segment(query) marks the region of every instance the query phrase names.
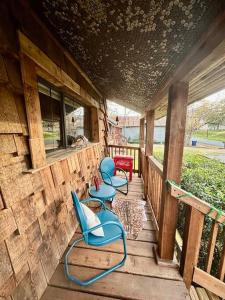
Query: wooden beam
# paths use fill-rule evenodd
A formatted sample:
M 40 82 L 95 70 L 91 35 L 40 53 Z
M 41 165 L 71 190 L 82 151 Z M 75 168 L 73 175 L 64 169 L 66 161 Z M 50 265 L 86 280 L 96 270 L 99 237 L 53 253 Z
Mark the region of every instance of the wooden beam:
M 178 183 L 180 183 L 182 163 L 186 120 L 188 93 L 188 84 L 184 82 L 178 82 L 171 86 L 169 91 L 169 95 L 166 126 L 165 149 L 164 154 L 163 177 L 162 199 L 159 232 L 159 255 L 161 259 L 173 260 L 175 238 L 177 217 L 177 201 L 170 194 L 164 182 L 167 179 L 173 180 Z
M 90 79 L 87 75 L 82 69 L 72 56 L 60 43 L 54 36 L 47 26 L 43 23 L 37 15 L 35 11 L 31 8 L 29 3 L 26 1 L 20 1 L 20 3 L 28 13 L 31 17 L 40 27 L 43 31 L 47 33 L 47 35 L 52 39 L 57 46 L 70 62 L 77 70 L 81 75 L 84 79 L 96 93 L 100 98 L 102 98 L 102 94 L 101 93 L 94 85 Z
M 140 148 L 144 148 L 144 143 L 145 127 L 145 118 L 141 118 L 140 121 L 140 129 L 139 142 Z
M 193 271 L 195 266 L 197 266 L 199 254 L 201 239 L 204 221 L 204 215 L 200 212 L 192 207 L 188 207 L 186 213 L 185 222 L 185 226 L 183 244 L 180 266 L 180 271 L 187 288 L 189 289 L 191 285 L 193 276 Z
M 146 112 L 146 138 L 145 157 L 145 161 L 144 165 L 145 169 L 144 175 L 145 173 L 144 184 L 144 193 L 145 199 L 147 199 L 148 191 L 148 186 L 149 168 L 149 163 L 148 156 L 152 156 L 153 154 L 154 133 L 154 118 L 155 114 L 154 110 L 153 110 Z
M 195 67 L 199 64 L 225 39 L 225 11 L 222 11 L 220 14 L 211 25 L 208 31 L 204 32 L 201 38 L 197 41 L 192 49 L 182 62 L 177 68 L 173 75 L 167 81 L 161 90 L 155 94 L 151 101 L 151 102 L 147 108 L 148 111 L 154 109 L 161 104 L 171 85 L 175 83 L 179 79 L 190 81 L 191 73 Z M 209 67 L 207 61 L 205 66 L 201 65 L 201 69 Z
M 34 62 L 36 66 L 36 73 L 40 76 L 49 81 L 50 81 L 56 85 L 63 87 L 71 94 L 78 98 L 78 100 L 85 101 L 85 103 L 91 106 L 99 107 L 99 103 L 95 100 L 78 84 L 60 67 L 57 65 L 42 51 L 28 38 L 22 32 L 18 31 L 18 35 L 20 44 L 20 50 Z
M 44 144 L 42 123 L 40 103 L 37 84 L 37 78 L 36 74 L 35 65 L 31 59 L 26 56 L 22 54 L 21 57 L 21 68 L 22 78 L 24 86 L 24 90 L 25 102 L 29 132 L 29 141 L 31 153 L 32 167 L 35 168 L 39 168 L 45 165 L 46 161 L 46 157 Z
M 154 122 L 155 114 L 154 110 L 150 110 L 152 111 L 147 111 L 146 116 L 146 142 L 145 155 L 147 156 L 151 156 L 153 155 L 153 151 L 154 135 Z
M 200 269 L 196 267 L 195 268 L 194 270 L 193 281 L 196 283 L 222 298 L 224 299 L 225 297 L 225 283 L 207 273 Z
M 91 119 L 90 117 L 91 124 L 90 129 L 91 127 L 91 134 L 92 142 L 99 142 L 100 138 L 99 120 L 99 118 L 98 109 L 95 107 L 91 107 L 91 113 L 90 115 Z

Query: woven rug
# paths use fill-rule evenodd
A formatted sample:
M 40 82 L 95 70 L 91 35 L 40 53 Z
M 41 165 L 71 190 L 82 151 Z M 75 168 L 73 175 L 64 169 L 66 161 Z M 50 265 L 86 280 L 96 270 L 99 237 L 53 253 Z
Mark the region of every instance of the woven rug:
M 147 221 L 147 220 L 144 207 L 145 206 L 145 202 L 140 200 L 128 200 L 117 198 L 113 201 L 112 205 L 112 209 L 118 216 L 120 220 L 124 226 L 125 230 L 127 233 L 127 237 L 132 239 L 136 239 L 139 233 L 142 229 L 145 221 Z

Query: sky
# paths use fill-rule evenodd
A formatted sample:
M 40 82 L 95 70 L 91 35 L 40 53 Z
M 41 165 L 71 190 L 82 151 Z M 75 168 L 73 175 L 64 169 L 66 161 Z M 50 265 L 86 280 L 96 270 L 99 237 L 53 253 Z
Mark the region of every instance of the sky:
M 109 114 L 112 114 L 120 116 L 123 115 L 136 116 L 140 116 L 140 114 L 136 112 L 109 100 L 107 100 L 107 102 Z M 203 101 L 213 102 L 218 101 L 224 99 L 225 102 L 225 89 L 222 90 L 207 97 L 203 99 L 192 104 L 192 107 L 195 108 L 202 104 L 200 103 Z

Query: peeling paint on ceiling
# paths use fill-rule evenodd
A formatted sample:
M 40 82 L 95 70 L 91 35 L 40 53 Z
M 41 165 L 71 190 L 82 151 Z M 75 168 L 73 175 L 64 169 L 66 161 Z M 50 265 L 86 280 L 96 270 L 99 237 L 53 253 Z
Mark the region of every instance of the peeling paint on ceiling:
M 96 86 L 108 99 L 134 108 L 138 111 L 143 111 L 150 102 L 152 97 L 160 90 L 182 60 L 202 34 L 209 26 L 218 14 L 225 6 L 225 1 L 217 0 L 173 0 L 169 1 L 163 0 L 135 0 L 116 0 L 112 1 L 100 0 L 42 0 L 33 2 L 33 7 L 51 29 L 54 34 L 74 57 Z

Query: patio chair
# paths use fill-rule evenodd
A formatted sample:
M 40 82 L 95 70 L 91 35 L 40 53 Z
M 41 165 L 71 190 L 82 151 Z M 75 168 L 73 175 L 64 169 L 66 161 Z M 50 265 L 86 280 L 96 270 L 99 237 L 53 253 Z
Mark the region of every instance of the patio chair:
M 79 200 L 76 193 L 72 191 L 72 196 L 73 202 L 77 217 L 82 233 L 83 237 L 76 240 L 72 244 L 68 250 L 65 255 L 64 262 L 64 270 L 66 275 L 68 279 L 77 284 L 81 286 L 86 286 L 93 283 L 98 280 L 122 266 L 124 265 L 127 256 L 126 245 L 126 234 L 124 230 L 123 226 L 116 215 L 105 206 L 104 202 L 98 199 L 92 198 L 80 201 Z M 120 262 L 113 266 L 109 269 L 105 270 L 99 274 L 87 280 L 82 281 L 77 278 L 69 273 L 68 258 L 71 252 L 76 245 L 81 241 L 83 241 L 87 244 L 93 246 L 103 246 L 114 242 L 121 239 L 123 240 L 124 253 L 124 257 Z M 101 210 L 96 214 L 100 220 L 101 224 L 91 228 L 88 228 L 86 217 L 84 214 L 83 209 L 80 203 L 86 203 L 91 201 L 99 202 L 101 205 Z M 94 230 L 99 228 L 102 227 L 104 231 L 104 237 L 95 236 L 95 235 L 91 233 Z
M 107 158 L 102 159 L 100 163 L 99 170 L 101 174 L 104 183 L 112 186 L 117 190 L 123 194 L 126 195 L 128 194 L 128 180 L 126 172 L 123 169 L 115 167 L 115 164 L 113 159 L 109 157 L 105 157 Z M 125 176 L 125 178 L 123 178 L 119 176 L 114 176 L 116 170 L 122 171 Z M 127 187 L 126 192 L 120 190 L 119 188 L 125 186 Z

